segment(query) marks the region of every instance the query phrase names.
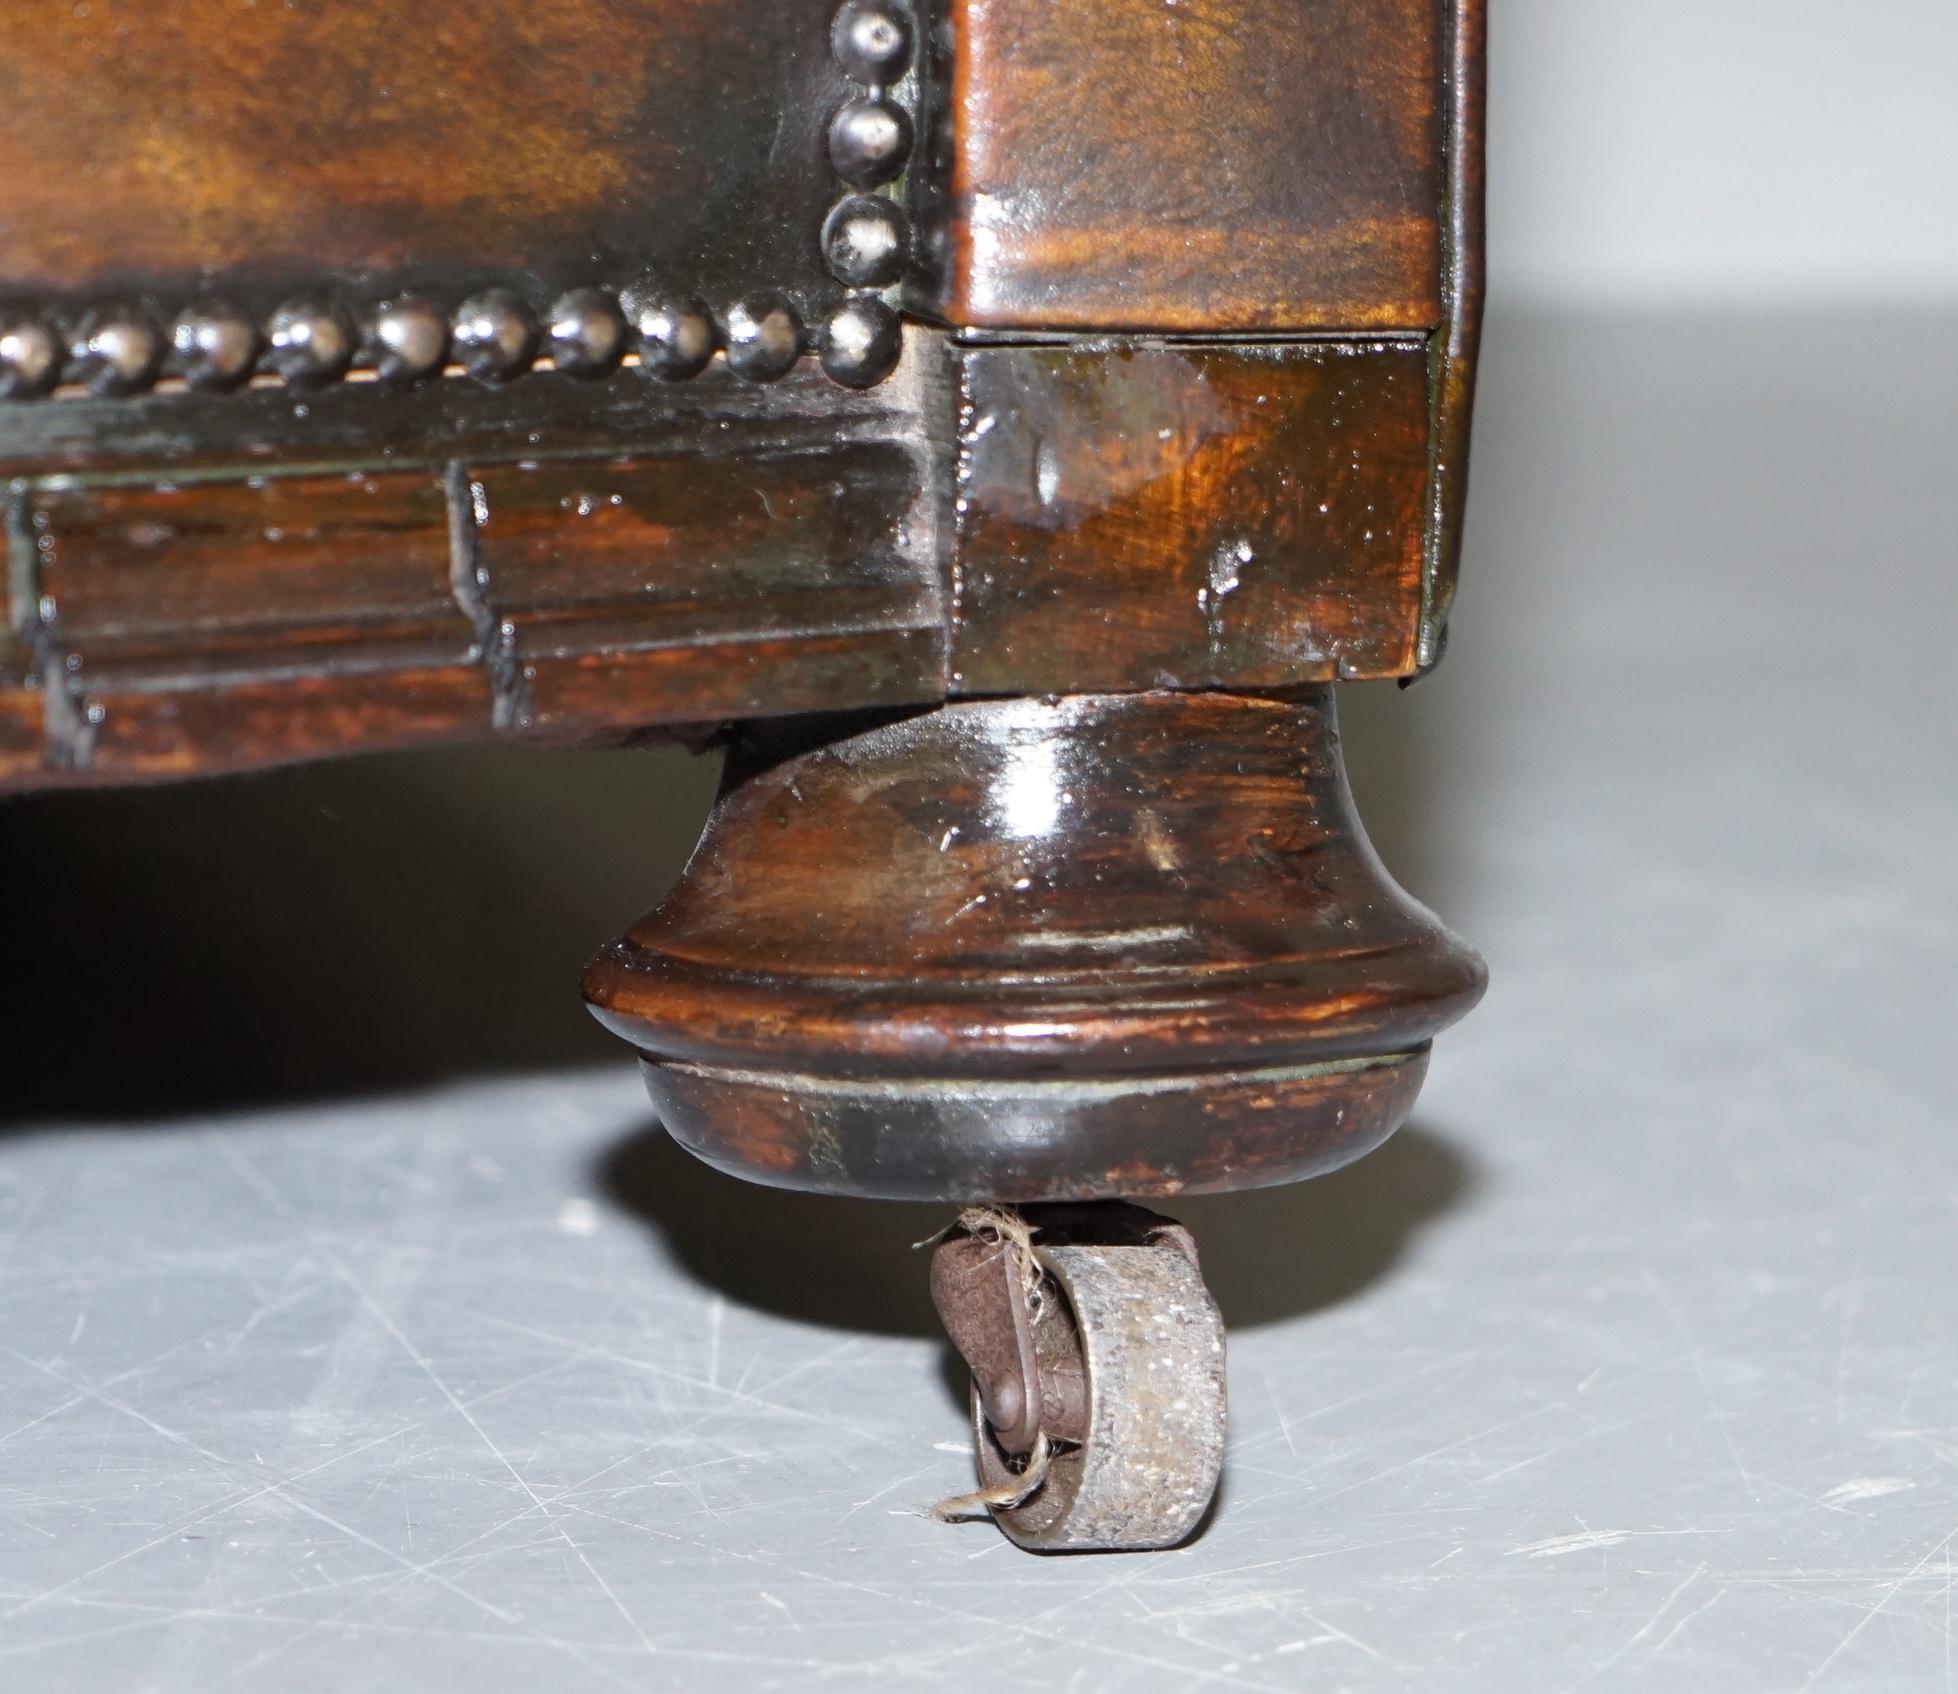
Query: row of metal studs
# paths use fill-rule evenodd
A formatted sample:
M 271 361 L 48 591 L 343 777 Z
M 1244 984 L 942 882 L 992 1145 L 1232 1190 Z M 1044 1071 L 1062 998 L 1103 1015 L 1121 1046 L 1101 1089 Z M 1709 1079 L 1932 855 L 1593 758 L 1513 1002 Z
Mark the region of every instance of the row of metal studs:
M 846 321 L 855 360 L 870 383 L 881 379 L 896 363 L 902 342 L 894 308 L 876 292 L 900 282 L 910 260 L 911 234 L 904 212 L 894 199 L 871 191 L 898 178 L 908 161 L 914 138 L 911 117 L 887 93 L 909 70 L 913 40 L 907 14 L 887 0 L 845 0 L 832 21 L 831 48 L 843 71 L 862 88 L 835 113 L 827 131 L 831 168 L 855 191 L 832 207 L 822 231 L 823 252 L 831 274 L 854 291 L 835 316 Z
M 72 383 L 101 396 L 135 396 L 172 377 L 201 390 L 228 390 L 265 374 L 298 389 L 322 389 L 358 372 L 396 384 L 437 376 L 453 365 L 488 383 L 513 381 L 546 357 L 557 371 L 586 380 L 605 376 L 629 358 L 656 376 L 680 380 L 700 373 L 720 349 L 736 374 L 762 382 L 785 375 L 812 343 L 795 307 L 775 293 L 752 296 L 730 306 L 719 323 L 701 302 L 643 291 L 583 287 L 566 292 L 541 318 L 515 290 L 494 287 L 471 296 L 452 313 L 424 296 L 407 296 L 376 306 L 359 320 L 331 298 L 305 298 L 281 305 L 263 325 L 237 306 L 211 301 L 184 310 L 166 330 L 140 307 L 104 307 L 87 314 L 67 335 L 40 313 L 0 311 L 0 398 L 35 398 Z M 866 387 L 889 372 L 883 349 L 899 335 L 896 314 L 880 300 L 852 297 L 831 313 L 812 341 L 826 372 L 841 384 Z

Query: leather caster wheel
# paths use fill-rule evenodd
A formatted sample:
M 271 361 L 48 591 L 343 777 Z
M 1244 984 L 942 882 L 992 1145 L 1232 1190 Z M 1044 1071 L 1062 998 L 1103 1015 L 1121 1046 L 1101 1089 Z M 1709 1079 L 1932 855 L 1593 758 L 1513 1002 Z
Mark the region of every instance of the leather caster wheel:
M 973 1369 L 973 1416 L 979 1491 L 947 1505 L 964 1515 L 984 1507 L 1011 1541 L 1032 1551 L 1162 1550 L 1188 1539 L 1208 1511 L 1221 1472 L 1226 1420 L 1225 1343 L 1222 1319 L 1202 1279 L 1192 1238 L 1180 1224 L 1124 1203 L 970 1213 L 933 1257 L 933 1295 L 952 1339 Z

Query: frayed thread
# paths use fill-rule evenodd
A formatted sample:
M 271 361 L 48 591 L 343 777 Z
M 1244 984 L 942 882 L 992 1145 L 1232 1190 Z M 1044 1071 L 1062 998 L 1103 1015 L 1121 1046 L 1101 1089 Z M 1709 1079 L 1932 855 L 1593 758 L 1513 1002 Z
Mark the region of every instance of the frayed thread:
M 996 1510 L 1010 1510 L 1023 1504 L 1045 1483 L 1053 1456 L 1053 1446 L 1044 1434 L 1038 1436 L 1023 1472 L 998 1484 L 942 1500 L 931 1509 L 932 1518 L 949 1523 L 989 1514 Z

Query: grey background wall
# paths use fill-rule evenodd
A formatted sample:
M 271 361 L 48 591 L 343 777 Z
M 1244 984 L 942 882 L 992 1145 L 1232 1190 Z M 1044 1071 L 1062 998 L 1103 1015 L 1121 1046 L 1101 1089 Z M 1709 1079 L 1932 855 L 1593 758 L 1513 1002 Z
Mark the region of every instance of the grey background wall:
M 1491 274 L 1500 299 L 1636 309 L 1657 304 L 1889 302 L 1958 297 L 1958 4 L 1938 0 L 1491 0 Z

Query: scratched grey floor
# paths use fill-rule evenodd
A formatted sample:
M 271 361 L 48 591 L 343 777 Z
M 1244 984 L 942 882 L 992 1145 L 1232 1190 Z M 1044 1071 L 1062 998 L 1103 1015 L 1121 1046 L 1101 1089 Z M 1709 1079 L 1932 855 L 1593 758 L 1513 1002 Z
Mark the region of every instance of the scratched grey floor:
M 565 999 L 576 954 L 668 875 L 707 778 L 669 761 L 410 760 L 130 799 L 36 801 L 9 811 L 9 1097 L 0 1166 L 0 1687 L 49 1694 L 972 1686 L 980 1689 L 1948 1690 L 1958 1514 L 1958 737 L 1949 678 L 1958 340 L 1949 316 L 1873 323 L 1498 323 L 1466 589 L 1449 667 L 1422 690 L 1360 697 L 1349 722 L 1362 796 L 1392 862 L 1489 951 L 1497 986 L 1441 1053 L 1415 1127 L 1366 1165 L 1300 1191 L 1189 1206 L 1234 1333 L 1232 1456 L 1223 1507 L 1200 1543 L 1172 1555 L 1042 1562 L 919 1511 L 966 1478 L 959 1419 L 908 1247 L 933 1216 L 741 1190 L 683 1162 L 653 1133 L 632 1078 Z

